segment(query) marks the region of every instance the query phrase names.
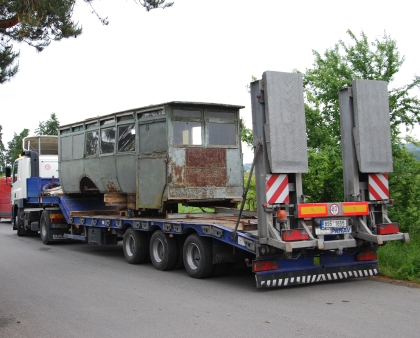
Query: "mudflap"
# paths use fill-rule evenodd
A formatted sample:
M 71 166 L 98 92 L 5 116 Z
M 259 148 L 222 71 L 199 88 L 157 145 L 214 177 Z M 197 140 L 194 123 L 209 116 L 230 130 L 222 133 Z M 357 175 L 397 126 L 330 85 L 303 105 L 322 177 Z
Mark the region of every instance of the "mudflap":
M 255 272 L 256 284 L 256 288 L 269 288 L 293 286 L 326 281 L 334 281 L 352 278 L 376 276 L 380 274 L 378 263 L 377 261 L 372 261 L 370 262 L 356 263 L 352 265 L 329 267 L 315 267 L 310 269 L 306 269 L 290 271 L 283 271 L 277 270 L 273 271 Z

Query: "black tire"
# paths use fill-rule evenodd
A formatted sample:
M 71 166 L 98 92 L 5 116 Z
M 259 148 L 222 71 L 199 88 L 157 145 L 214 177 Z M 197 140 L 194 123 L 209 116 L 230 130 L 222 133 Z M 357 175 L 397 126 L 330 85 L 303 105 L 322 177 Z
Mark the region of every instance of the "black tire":
M 17 234 L 19 237 L 27 235 L 25 229 L 23 229 L 24 223 L 22 217 L 22 215 L 24 212 L 22 208 L 20 208 L 17 210 L 17 214 L 15 216 L 15 225 L 17 230 Z
M 212 260 L 213 256 L 212 251 L 212 243 L 210 238 L 201 237 L 196 234 L 191 234 L 186 240 L 184 244 L 183 252 L 184 262 L 185 268 L 188 274 L 193 278 L 199 279 L 208 277 L 213 273 L 214 267 Z
M 128 228 L 124 234 L 123 241 L 123 247 L 124 255 L 128 263 L 133 264 L 138 264 L 143 263 L 147 259 L 148 253 L 148 242 L 146 234 L 139 231 L 135 231 L 131 228 Z
M 49 214 L 47 211 L 43 211 L 41 215 L 40 222 L 40 235 L 42 242 L 46 245 L 47 245 L 51 244 L 51 240 L 49 239 L 50 235 L 51 224 Z
M 178 248 L 176 240 L 168 235 L 163 233 L 161 230 L 156 230 L 153 234 L 150 240 L 150 256 L 153 266 L 158 270 L 164 271 L 174 269 L 176 265 L 177 261 L 177 254 Z

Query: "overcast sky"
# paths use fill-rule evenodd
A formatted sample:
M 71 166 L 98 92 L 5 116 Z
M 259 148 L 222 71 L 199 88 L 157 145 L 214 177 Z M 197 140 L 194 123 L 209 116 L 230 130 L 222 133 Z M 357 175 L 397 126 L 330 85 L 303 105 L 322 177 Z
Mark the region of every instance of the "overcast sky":
M 242 115 L 251 127 L 250 99 L 245 87 L 253 75 L 259 78 L 265 70 L 290 72 L 294 69 L 304 70 L 311 67 L 313 62 L 312 50 L 323 52 L 341 39 L 349 41 L 345 30 L 349 29 L 358 35 L 363 30 L 371 40 L 386 33 L 396 40 L 400 51 L 406 60 L 392 87 L 408 83 L 419 72 L 420 49 L 418 45 L 418 17 L 420 10 L 420 2 L 401 0 L 397 2 L 364 0 L 343 1 L 219 0 L 175 0 L 174 7 L 147 12 L 133 1 L 98 0 L 93 3 L 96 10 L 111 22 L 104 27 L 83 1 L 78 1 L 75 10 L 75 17 L 83 27 L 83 35 L 52 44 L 40 53 L 25 45 L 15 44 L 15 49 L 21 52 L 19 73 L 10 81 L 0 86 L 0 123 L 3 127 L 3 140 L 5 144 L 27 127 L 32 135 L 40 122 L 49 119 L 51 113 L 56 113 L 61 125 L 83 120 L 87 118 L 133 108 L 175 100 L 223 103 L 243 105 Z M 249 149 L 245 154 L 245 162 L 253 161 Z M 420 131 L 413 136 L 420 138 Z

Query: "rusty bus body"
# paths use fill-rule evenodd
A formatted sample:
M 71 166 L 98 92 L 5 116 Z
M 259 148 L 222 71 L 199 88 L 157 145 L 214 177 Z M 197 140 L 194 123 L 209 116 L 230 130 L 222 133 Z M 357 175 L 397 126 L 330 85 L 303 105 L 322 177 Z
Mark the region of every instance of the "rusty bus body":
M 241 151 L 239 110 L 242 106 L 218 104 L 185 102 L 169 102 L 120 112 L 93 118 L 59 127 L 59 165 L 61 186 L 65 194 L 95 192 L 107 194 L 116 193 L 127 195 L 128 205 L 139 210 L 155 209 L 160 211 L 175 210 L 179 202 L 193 206 L 235 206 L 241 199 L 243 188 L 242 156 Z

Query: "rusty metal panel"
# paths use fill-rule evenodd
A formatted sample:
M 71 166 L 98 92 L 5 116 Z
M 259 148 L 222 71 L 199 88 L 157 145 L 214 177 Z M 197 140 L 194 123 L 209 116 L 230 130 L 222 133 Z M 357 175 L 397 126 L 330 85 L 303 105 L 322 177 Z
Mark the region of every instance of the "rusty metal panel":
M 168 152 L 169 156 L 168 163 L 168 184 L 175 187 L 185 186 L 184 178 L 185 168 L 185 148 L 177 148 L 171 147 Z
M 188 187 L 214 187 L 212 186 L 221 187 L 226 186 L 226 168 L 186 168 L 185 173 L 185 182 Z
M 128 154 L 118 154 L 115 156 L 116 174 L 122 192 L 132 194 L 136 193 L 136 175 L 137 159 L 137 155 L 132 153 Z
M 80 180 L 83 175 L 84 171 L 84 160 L 75 160 L 73 161 L 69 161 L 61 162 L 59 167 L 60 175 L 60 183 L 64 193 L 80 193 Z
M 226 170 L 227 180 L 226 185 L 229 187 L 239 187 L 241 190 L 243 186 L 243 172 L 242 157 L 240 152 L 236 149 L 226 149 Z M 242 196 L 242 192 L 235 196 L 238 197 Z
M 138 171 L 137 176 L 138 178 L 136 196 L 137 194 L 137 208 L 144 208 L 157 209 L 161 208 L 164 191 L 166 184 L 166 156 L 159 157 L 150 157 L 140 158 L 138 161 Z
M 186 148 L 186 167 L 205 168 L 226 167 L 226 149 L 204 148 Z

